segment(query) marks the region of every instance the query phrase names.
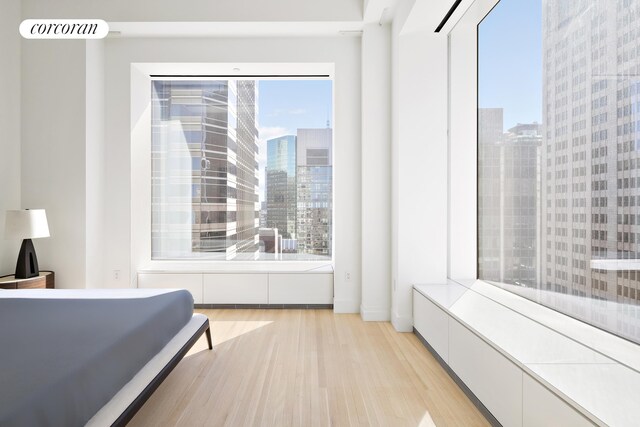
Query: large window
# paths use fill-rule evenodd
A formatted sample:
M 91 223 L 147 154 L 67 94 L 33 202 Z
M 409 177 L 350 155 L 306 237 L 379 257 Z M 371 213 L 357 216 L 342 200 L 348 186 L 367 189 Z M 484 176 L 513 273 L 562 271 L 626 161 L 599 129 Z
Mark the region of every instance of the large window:
M 640 296 L 640 0 L 501 0 L 478 27 L 479 89 L 478 136 L 478 265 L 479 277 L 637 342 L 640 338 L 637 316 Z
M 330 120 L 332 116 L 332 81 L 327 79 L 234 79 L 162 78 L 152 80 L 151 184 L 152 188 L 151 250 L 152 259 L 275 260 L 332 260 L 332 245 L 333 132 Z

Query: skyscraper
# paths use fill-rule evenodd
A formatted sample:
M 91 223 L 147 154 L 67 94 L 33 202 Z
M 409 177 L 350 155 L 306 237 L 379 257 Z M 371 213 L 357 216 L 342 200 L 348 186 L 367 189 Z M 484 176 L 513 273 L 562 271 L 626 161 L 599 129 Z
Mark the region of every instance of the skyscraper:
M 326 128 L 324 129 L 298 129 L 296 153 L 297 169 L 297 235 L 298 253 L 331 256 L 332 246 L 332 129 Z
M 479 276 L 484 279 L 536 288 L 539 280 L 539 251 L 540 165 L 541 125 L 536 123 L 530 124 L 519 124 L 509 129 L 507 133 L 503 133 L 503 110 L 498 108 L 480 108 L 479 113 L 479 170 L 478 206 L 479 212 L 478 234 L 479 242 Z
M 543 104 L 545 124 L 542 161 L 543 196 L 542 217 L 542 271 L 544 288 L 561 292 L 638 304 L 640 273 L 634 270 L 592 269 L 591 260 L 637 259 L 640 228 L 640 217 L 636 214 L 640 202 L 640 180 L 638 176 L 640 141 L 638 133 L 638 119 L 640 87 L 638 83 L 640 41 L 636 17 L 640 14 L 640 4 L 636 2 L 623 2 L 543 0 Z
M 266 228 L 277 228 L 279 233 L 285 239 L 295 238 L 296 234 L 297 203 L 296 174 L 296 136 L 289 135 L 267 140 L 267 152 L 266 181 Z
M 503 212 L 500 195 L 501 181 L 500 169 L 502 162 L 503 120 L 503 108 L 480 108 L 478 112 L 478 246 L 478 273 L 481 279 L 504 282 L 504 264 L 501 257 L 503 244 L 501 225 L 501 219 Z
M 519 124 L 509 129 L 504 138 L 503 149 L 503 190 L 505 196 L 503 200 L 504 217 L 503 224 L 505 230 L 504 237 L 504 278 L 506 282 L 528 287 L 537 287 L 539 282 L 540 236 L 540 214 L 541 197 L 540 165 L 542 134 L 542 127 L 538 122 L 528 124 Z
M 254 81 L 183 81 L 159 80 L 153 82 L 152 157 L 152 200 L 152 250 L 154 258 L 172 258 L 189 253 L 220 253 L 225 259 L 246 258 L 252 259 L 258 256 L 258 227 L 259 218 L 256 107 L 257 88 Z

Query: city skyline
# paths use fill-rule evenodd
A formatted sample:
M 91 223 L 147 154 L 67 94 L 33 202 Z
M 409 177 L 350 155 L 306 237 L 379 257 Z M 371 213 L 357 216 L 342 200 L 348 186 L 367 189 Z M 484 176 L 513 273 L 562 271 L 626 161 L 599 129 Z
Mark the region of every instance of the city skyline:
M 479 277 L 492 281 L 528 287 L 537 287 L 540 279 L 540 244 L 539 221 L 541 173 L 540 168 L 540 154 L 542 139 L 542 125 L 537 123 L 519 124 L 503 132 L 503 109 L 499 108 L 479 108 L 478 151 L 479 159 L 478 168 L 478 257 Z
M 559 0 L 536 1 L 542 10 L 540 31 L 532 35 L 524 31 L 533 19 L 524 12 L 532 5 L 531 1 L 503 0 L 479 27 L 479 95 L 478 132 L 478 278 L 509 285 L 509 289 L 543 303 L 554 300 L 543 295 L 555 293 L 640 306 L 640 271 L 635 269 L 640 258 L 640 215 L 636 214 L 640 203 L 640 82 L 637 77 L 640 67 L 640 39 L 634 17 L 640 15 L 640 5 L 636 3 L 611 7 L 605 2 L 593 0 L 566 2 Z M 524 51 L 526 57 L 514 56 L 504 46 L 528 43 L 540 34 L 541 53 Z M 505 75 L 539 62 L 542 70 L 542 86 L 531 84 L 526 73 L 509 77 Z M 536 105 L 542 99 L 542 118 L 534 121 L 517 115 Z M 506 117 L 522 125 L 516 127 L 527 131 L 519 138 L 511 139 L 505 129 L 513 130 Z M 601 319 L 583 318 L 587 322 L 605 329 L 613 328 Z M 526 107 L 515 113 L 508 106 L 515 101 Z M 497 41 L 496 33 L 507 28 L 511 29 Z M 497 93 L 493 93 L 497 86 L 505 86 Z M 629 338 L 634 339 L 633 331 L 629 331 Z
M 264 252 L 298 254 L 331 257 L 332 227 L 332 157 L 333 131 L 328 120 L 318 118 L 318 106 L 332 97 L 330 81 L 310 80 L 285 81 L 279 80 L 268 81 L 235 79 L 215 80 L 157 80 L 152 83 L 152 209 L 152 256 L 156 259 L 174 259 L 214 257 L 218 254 L 224 259 L 262 259 Z M 264 141 L 260 139 L 259 119 L 265 119 L 285 125 L 271 128 L 282 134 L 284 126 L 294 126 L 293 135 L 286 135 Z M 279 89 L 277 102 L 264 100 L 275 96 L 268 91 Z M 301 124 L 312 124 L 318 127 L 300 127 Z M 324 91 L 324 97 L 318 95 L 318 91 Z M 269 191 L 265 198 L 265 186 Z
M 265 172 L 267 157 L 267 140 L 289 135 L 295 135 L 297 128 L 327 128 L 327 120 L 333 128 L 333 81 L 329 79 L 318 79 L 314 80 L 304 79 L 291 80 L 271 79 L 264 80 L 258 80 L 258 110 L 259 150 L 258 156 L 261 181 L 259 188 L 260 201 L 265 201 L 265 187 L 266 179 Z
M 332 224 L 333 220 L 332 179 L 333 166 L 332 153 L 333 134 L 331 128 L 296 129 L 295 135 L 289 135 L 267 140 L 266 199 L 262 214 L 266 228 L 260 229 L 261 241 L 264 235 L 264 251 L 268 253 L 283 254 L 293 254 L 318 257 L 330 257 L 332 252 Z

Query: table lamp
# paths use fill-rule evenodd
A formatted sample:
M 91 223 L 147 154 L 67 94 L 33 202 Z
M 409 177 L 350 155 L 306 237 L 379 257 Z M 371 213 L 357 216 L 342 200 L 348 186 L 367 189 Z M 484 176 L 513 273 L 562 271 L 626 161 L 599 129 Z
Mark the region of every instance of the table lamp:
M 45 210 L 42 209 L 10 210 L 6 212 L 5 231 L 5 239 L 23 239 L 18 258 L 15 274 L 15 279 L 24 279 L 39 276 L 39 270 L 35 249 L 31 239 L 36 238 L 49 237 L 50 235 Z

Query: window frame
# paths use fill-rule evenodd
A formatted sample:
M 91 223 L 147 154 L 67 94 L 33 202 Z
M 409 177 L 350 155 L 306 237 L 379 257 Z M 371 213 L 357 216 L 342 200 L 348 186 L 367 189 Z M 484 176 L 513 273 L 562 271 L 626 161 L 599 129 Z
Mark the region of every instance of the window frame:
M 478 279 L 478 219 L 477 215 L 478 197 L 478 126 L 478 26 L 497 4 L 500 0 L 475 0 L 447 34 L 448 74 L 448 104 L 449 186 L 449 240 L 448 277 L 453 280 L 464 282 Z
M 581 309 L 579 310 L 570 310 L 562 307 L 567 305 L 567 301 L 554 303 L 544 303 L 541 296 L 543 290 L 540 286 L 534 293 L 532 297 L 524 296 L 503 287 L 501 283 L 480 279 L 477 270 L 479 258 L 478 234 L 477 223 L 479 214 L 477 202 L 479 194 L 477 170 L 472 178 L 468 171 L 460 170 L 465 180 L 465 191 L 469 192 L 472 184 L 476 195 L 476 203 L 473 213 L 476 219 L 476 227 L 475 234 L 476 240 L 473 244 L 475 249 L 475 279 L 484 283 L 488 283 L 497 288 L 512 295 L 523 298 L 546 309 L 558 312 L 574 321 L 579 322 L 580 327 L 586 327 L 604 331 L 617 339 L 630 342 L 636 345 L 637 341 L 627 336 L 623 332 L 626 326 L 604 327 L 593 320 L 589 320 L 589 316 L 600 315 L 605 311 L 602 307 L 607 303 L 616 304 L 627 304 L 622 302 L 605 300 L 595 297 L 582 300 L 577 299 L 572 302 Z M 474 26 L 474 32 L 469 31 L 468 37 L 465 41 L 465 48 L 469 56 L 473 51 L 474 58 L 473 69 L 470 65 L 467 69 L 459 70 L 450 67 L 450 86 L 452 76 L 461 80 L 470 79 L 470 73 L 474 73 L 475 86 L 474 107 L 476 114 L 474 125 L 476 133 L 473 139 L 475 148 L 477 151 L 479 135 L 478 131 L 479 99 L 478 83 L 479 79 L 478 34 L 479 26 L 500 0 L 477 0 L 468 11 L 473 18 L 468 21 L 477 20 L 477 23 L 467 22 L 468 26 Z M 638 263 L 633 260 L 618 259 L 606 260 L 591 259 L 591 269 L 618 270 L 618 274 L 624 275 L 633 269 L 638 267 Z M 556 289 L 564 286 L 553 282 L 556 291 L 550 291 L 554 293 L 558 292 L 558 298 L 554 298 L 554 302 L 565 297 L 570 301 L 572 297 L 584 298 L 585 294 L 560 292 Z M 449 278 L 472 287 L 472 281 L 467 276 L 456 275 L 454 270 Z M 468 108 L 471 101 L 470 97 L 462 98 L 449 97 L 450 115 L 452 106 L 457 102 L 465 103 Z M 598 284 L 599 289 L 603 290 L 613 285 L 603 280 Z M 609 321 L 614 324 L 618 324 L 625 321 L 614 316 Z M 450 140 L 451 144 L 463 144 L 465 141 Z M 452 220 L 450 225 L 451 229 L 456 229 L 456 222 Z M 475 167 L 478 167 L 479 158 L 477 153 L 475 154 L 476 162 Z M 618 237 L 618 242 L 623 242 L 624 233 Z M 471 50 L 471 39 L 475 40 L 474 50 Z M 466 236 L 465 244 L 470 244 L 470 237 Z M 581 310 L 586 310 L 589 315 L 579 314 Z M 585 283 L 586 287 L 592 286 L 592 283 Z M 457 114 L 461 114 L 462 109 L 458 108 Z M 584 343 L 588 348 L 593 345 Z M 541 203 L 546 203 L 546 199 L 542 199 Z M 541 255 L 537 262 L 542 262 Z M 631 306 L 633 311 L 638 307 Z M 448 34 L 451 36 L 455 28 Z M 465 120 L 470 120 L 468 114 Z M 601 148 L 607 150 L 607 145 Z M 457 122 L 462 123 L 459 117 Z M 464 17 L 469 19 L 469 14 Z M 624 310 L 618 310 L 620 314 Z M 451 48 L 448 53 L 451 55 Z M 449 164 L 453 166 L 454 162 Z
M 335 228 L 335 167 L 332 168 L 332 192 L 334 199 L 334 206 L 332 210 L 332 251 L 331 259 L 318 261 L 276 260 L 237 261 L 231 260 L 192 259 L 178 260 L 153 260 L 151 253 L 151 148 L 151 82 L 159 76 L 168 76 L 172 79 L 192 79 L 202 76 L 233 78 L 241 79 L 245 77 L 289 80 L 294 77 L 308 79 L 332 79 L 333 117 L 330 118 L 333 125 L 332 151 L 335 164 L 335 64 L 329 63 L 131 63 L 130 97 L 131 131 L 130 137 L 131 157 L 131 220 L 130 229 L 131 251 L 131 262 L 137 271 L 163 271 L 191 272 L 214 271 L 228 272 L 249 271 L 258 272 L 281 271 L 302 271 L 334 265 L 336 241 Z M 236 68 L 242 69 L 240 74 Z

